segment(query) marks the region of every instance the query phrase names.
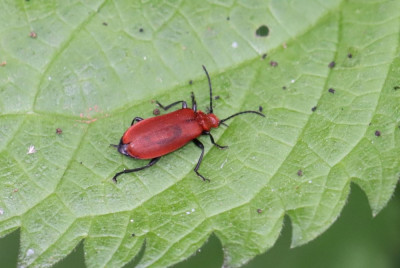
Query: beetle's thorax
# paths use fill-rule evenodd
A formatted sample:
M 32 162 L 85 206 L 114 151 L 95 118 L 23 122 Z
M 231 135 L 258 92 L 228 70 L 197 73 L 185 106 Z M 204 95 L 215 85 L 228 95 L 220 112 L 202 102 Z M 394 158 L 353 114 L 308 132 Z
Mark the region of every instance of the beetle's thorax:
M 217 128 L 219 125 L 219 120 L 216 115 L 212 114 L 213 113 L 205 114 L 205 113 L 201 111 L 197 111 L 196 114 L 196 120 L 203 130 L 204 131 L 208 132 L 212 128 Z

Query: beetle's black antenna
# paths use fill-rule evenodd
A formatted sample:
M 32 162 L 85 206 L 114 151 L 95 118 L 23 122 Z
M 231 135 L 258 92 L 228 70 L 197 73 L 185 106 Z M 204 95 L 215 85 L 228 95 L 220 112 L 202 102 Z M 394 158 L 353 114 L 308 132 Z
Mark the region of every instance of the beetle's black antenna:
M 208 79 L 208 81 L 210 92 L 210 104 L 209 115 L 211 112 L 211 114 L 213 113 L 212 98 L 212 89 L 211 80 L 207 70 L 205 66 L 203 64 L 202 66 L 205 72 Z
M 236 116 L 247 113 L 252 113 L 257 114 L 261 116 L 265 117 L 265 115 L 257 111 L 243 111 L 238 113 L 237 113 L 230 116 L 226 118 L 219 121 L 219 125 L 224 124 L 225 126 L 224 122 Z

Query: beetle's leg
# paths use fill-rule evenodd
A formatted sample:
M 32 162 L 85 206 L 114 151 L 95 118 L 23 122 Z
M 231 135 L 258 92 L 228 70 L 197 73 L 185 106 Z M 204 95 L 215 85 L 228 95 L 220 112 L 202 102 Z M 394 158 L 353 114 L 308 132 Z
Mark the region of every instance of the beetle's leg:
M 225 149 L 229 147 L 227 146 L 222 146 L 216 143 L 215 142 L 213 137 L 210 132 L 208 132 L 204 131 L 203 133 L 204 135 L 208 135 L 210 137 L 211 143 L 220 149 Z
M 173 103 L 166 106 L 163 106 L 160 102 L 156 101 L 157 105 L 163 109 L 165 111 L 174 106 L 180 103 L 182 103 L 182 108 L 187 108 L 187 104 L 186 101 L 178 101 Z
M 192 107 L 192 111 L 193 109 L 195 113 L 197 110 L 197 105 L 194 94 L 195 93 L 191 92 Z
M 117 181 L 117 177 L 125 173 L 130 173 L 139 171 L 147 168 L 150 167 L 156 163 L 161 158 L 159 157 L 151 159 L 151 160 L 148 164 L 142 167 L 133 169 L 124 169 L 123 171 L 116 173 L 112 179 L 116 184 Z
M 139 117 L 135 117 L 132 121 L 131 125 L 133 125 L 135 121 L 138 122 L 143 120 L 143 118 Z
M 194 144 L 202 150 L 202 151 L 197 164 L 194 170 L 199 177 L 203 179 L 203 181 L 210 181 L 210 180 L 206 178 L 198 172 L 198 170 L 202 161 L 204 153 L 204 146 L 199 140 L 195 139 L 193 139 Z

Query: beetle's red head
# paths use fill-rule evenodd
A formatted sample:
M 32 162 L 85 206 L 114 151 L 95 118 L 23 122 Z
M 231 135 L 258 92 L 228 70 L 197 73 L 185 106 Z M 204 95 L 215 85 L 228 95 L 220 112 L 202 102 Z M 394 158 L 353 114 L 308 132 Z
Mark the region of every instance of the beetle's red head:
M 217 128 L 219 125 L 219 120 L 216 115 L 212 114 L 213 113 L 205 114 L 205 113 L 201 111 L 197 111 L 196 116 L 196 120 L 201 127 L 202 127 L 203 131 L 208 132 L 212 129 L 210 128 Z
M 208 114 L 207 115 L 208 119 L 210 123 L 211 128 L 217 128 L 219 125 L 219 121 L 220 121 L 217 116 L 211 113 L 210 113 Z

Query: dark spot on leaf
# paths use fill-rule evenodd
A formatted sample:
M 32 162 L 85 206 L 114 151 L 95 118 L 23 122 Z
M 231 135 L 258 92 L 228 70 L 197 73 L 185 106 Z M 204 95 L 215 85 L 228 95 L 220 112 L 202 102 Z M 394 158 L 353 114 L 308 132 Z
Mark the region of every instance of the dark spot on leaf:
M 350 53 L 348 53 L 347 57 L 350 58 L 352 58 L 354 56 Z
M 329 63 L 328 67 L 330 68 L 334 68 L 336 64 L 335 61 L 333 61 Z
M 277 65 L 279 64 L 275 61 L 270 61 L 270 65 L 273 67 L 279 66 Z
M 259 106 L 259 112 L 262 112 L 263 111 L 263 107 L 261 106 Z
M 139 32 L 144 32 L 144 30 L 145 29 L 141 28 L 140 27 Z
M 263 212 L 262 209 L 258 208 L 260 209 L 257 209 L 257 213 L 260 214 Z
M 61 128 L 57 128 L 56 130 L 56 134 L 58 134 L 58 135 L 62 134 L 62 129 Z
M 229 21 L 230 19 L 229 15 L 226 19 Z
M 283 86 L 282 89 L 285 90 L 288 88 L 285 86 Z
M 393 89 L 396 90 L 400 89 L 400 86 L 394 86 Z
M 263 25 L 259 27 L 256 31 L 256 36 L 264 37 L 268 36 L 269 32 L 269 28 L 265 25 Z
M 262 56 L 263 61 L 267 56 L 267 54 L 265 52 Z
M 331 88 L 328 89 L 329 93 L 335 94 L 333 93 L 335 93 L 335 89 Z
M 381 136 L 381 132 L 378 130 L 375 131 L 375 136 L 380 137 Z
M 189 80 L 189 85 L 192 85 L 193 83 L 193 81 L 191 80 Z
M 33 31 L 30 32 L 30 37 L 34 39 L 37 38 L 37 33 Z
M 103 22 L 102 25 L 107 26 L 108 26 L 108 23 L 107 22 Z
M 216 100 L 220 99 L 220 96 L 218 95 L 213 98 Z
M 157 116 L 158 115 L 160 114 L 160 110 L 156 108 L 156 109 L 153 110 L 153 114 Z
M 135 237 L 135 233 L 133 233 L 132 232 L 131 237 Z
M 315 112 L 317 108 L 317 106 L 313 106 L 315 107 L 312 107 L 311 111 L 312 109 L 312 112 Z
M 303 176 L 303 171 L 302 170 L 298 170 L 297 175 L 299 176 Z

